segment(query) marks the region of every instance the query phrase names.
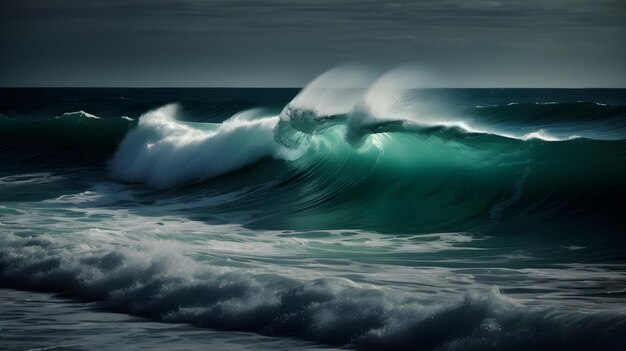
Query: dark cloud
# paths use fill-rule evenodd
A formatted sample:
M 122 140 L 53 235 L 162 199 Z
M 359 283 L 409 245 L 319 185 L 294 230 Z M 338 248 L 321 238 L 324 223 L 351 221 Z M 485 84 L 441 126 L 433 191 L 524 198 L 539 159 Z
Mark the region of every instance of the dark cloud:
M 421 65 L 436 71 L 452 86 L 626 86 L 625 6 L 622 1 L 602 0 L 534 1 L 476 0 L 378 1 L 374 0 L 320 1 L 307 0 L 295 1 L 269 0 L 262 1 L 138 0 L 78 1 L 56 0 L 3 0 L 0 4 L 0 85 L 145 86 L 299 86 L 322 70 L 345 62 L 360 62 L 383 68 L 406 63 Z

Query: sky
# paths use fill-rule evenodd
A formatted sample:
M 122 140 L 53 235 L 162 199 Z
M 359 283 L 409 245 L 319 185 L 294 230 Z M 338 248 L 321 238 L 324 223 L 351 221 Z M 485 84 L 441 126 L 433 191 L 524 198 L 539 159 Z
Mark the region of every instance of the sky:
M 423 1 L 347 0 L 168 0 L 0 0 L 0 86 L 177 87 L 300 87 L 324 71 L 338 65 L 357 64 L 384 71 L 398 66 L 411 65 L 429 73 L 421 84 L 439 87 L 626 87 L 626 0 L 427 0 Z

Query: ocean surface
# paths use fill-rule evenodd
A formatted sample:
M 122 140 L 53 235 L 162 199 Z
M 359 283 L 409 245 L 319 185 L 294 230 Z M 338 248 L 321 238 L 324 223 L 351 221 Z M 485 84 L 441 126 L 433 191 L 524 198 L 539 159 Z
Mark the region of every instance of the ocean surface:
M 324 76 L 301 89 L 0 89 L 0 349 L 151 349 L 272 350 L 351 348 L 368 350 L 625 350 L 626 342 L 626 89 L 400 89 L 387 82 L 356 88 L 334 85 Z

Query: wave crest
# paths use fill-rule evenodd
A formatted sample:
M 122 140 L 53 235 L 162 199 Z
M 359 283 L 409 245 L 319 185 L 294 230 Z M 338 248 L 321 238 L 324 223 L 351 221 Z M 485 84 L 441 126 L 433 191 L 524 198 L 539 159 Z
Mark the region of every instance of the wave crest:
M 272 156 L 283 157 L 279 146 L 274 142 L 273 129 L 278 120 L 277 117 L 242 118 L 234 117 L 220 124 L 198 124 L 194 126 L 177 121 L 175 117 L 178 106 L 168 105 L 143 115 L 139 120 L 138 127 L 127 135 L 109 164 L 110 170 L 115 177 L 130 182 L 144 182 L 158 188 L 165 188 L 184 183 L 199 182 L 252 164 L 264 157 Z

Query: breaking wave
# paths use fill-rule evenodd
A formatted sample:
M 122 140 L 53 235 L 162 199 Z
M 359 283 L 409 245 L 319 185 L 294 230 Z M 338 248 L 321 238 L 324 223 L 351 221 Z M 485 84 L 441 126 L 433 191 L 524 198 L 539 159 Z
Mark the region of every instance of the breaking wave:
M 390 349 L 397 350 L 467 350 L 554 349 L 583 350 L 593 348 L 616 350 L 626 347 L 626 320 L 620 312 L 585 313 L 524 306 L 503 296 L 496 290 L 471 292 L 459 297 L 444 298 L 411 295 L 338 279 L 323 279 L 305 281 L 268 274 L 245 273 L 240 270 L 207 265 L 175 253 L 180 251 L 163 243 L 137 247 L 111 248 L 72 244 L 48 237 L 3 239 L 0 254 L 0 287 L 16 287 L 63 294 L 71 297 L 102 302 L 107 309 L 166 322 L 184 323 L 217 329 L 253 331 L 268 335 L 298 337 L 322 343 L 368 350 Z
M 517 228 L 522 227 L 528 214 L 536 216 L 541 220 L 554 220 L 567 216 L 576 228 L 590 228 L 587 218 L 601 218 L 619 233 L 619 211 L 613 204 L 625 195 L 626 154 L 624 140 L 583 137 L 601 132 L 584 124 L 577 130 L 563 127 L 563 119 L 572 111 L 594 115 L 586 121 L 603 120 L 612 129 L 623 120 L 624 107 L 579 102 L 558 104 L 510 104 L 480 108 L 482 118 L 460 118 L 454 114 L 444 115 L 408 86 L 401 72 L 392 71 L 380 77 L 339 70 L 321 76 L 304 89 L 277 115 L 258 109 L 241 112 L 220 123 L 187 122 L 178 118 L 179 110 L 175 103 L 147 112 L 136 121 L 123 118 L 102 119 L 83 111 L 67 113 L 53 120 L 28 120 L 0 119 L 0 158 L 10 168 L 13 164 L 44 165 L 27 171 L 38 172 L 52 164 L 106 166 L 111 176 L 124 182 L 143 183 L 158 189 L 177 188 L 212 180 L 211 188 L 224 193 L 252 189 L 239 204 L 241 210 L 255 210 L 268 201 L 276 208 L 274 217 L 258 219 L 264 226 L 279 227 L 289 221 L 308 229 L 319 228 L 354 227 L 385 231 L 407 231 L 466 230 L 496 224 L 504 217 Z M 535 116 L 534 129 L 516 122 L 524 112 Z

